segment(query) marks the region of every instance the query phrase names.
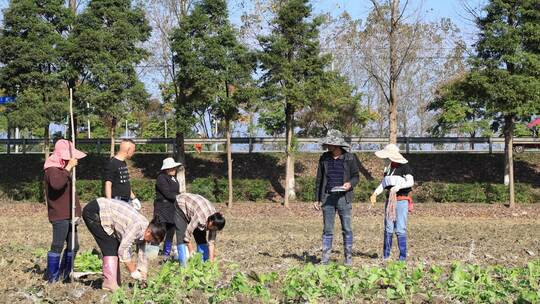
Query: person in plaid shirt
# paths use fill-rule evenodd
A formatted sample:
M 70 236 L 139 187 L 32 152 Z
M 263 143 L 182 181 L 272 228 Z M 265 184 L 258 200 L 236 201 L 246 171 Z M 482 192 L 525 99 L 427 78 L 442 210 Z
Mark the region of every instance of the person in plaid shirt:
M 193 236 L 197 244 L 197 251 L 202 253 L 204 261 L 214 261 L 215 255 L 215 241 L 217 232 L 223 229 L 225 225 L 225 219 L 221 213 L 217 212 L 214 207 L 207 199 L 200 195 L 189 193 L 181 193 L 176 198 L 176 205 L 175 222 L 178 258 L 179 262 L 184 266 L 189 257 L 194 251 L 191 241 Z
M 130 272 L 132 278 L 141 281 L 145 281 L 147 273 L 147 259 L 145 255 L 145 247 L 147 242 L 159 245 L 165 236 L 165 226 L 153 219 L 149 224 L 147 219 L 134 208 L 122 201 L 104 198 L 99 198 L 92 201 L 85 206 L 83 210 L 82 215 L 86 225 L 98 244 L 103 256 L 103 273 L 104 279 L 102 288 L 113 291 L 119 287 L 120 283 L 120 275 L 119 260 L 124 263 Z M 134 244 L 138 249 L 137 258 L 137 262 L 132 261 L 132 257 L 131 248 Z

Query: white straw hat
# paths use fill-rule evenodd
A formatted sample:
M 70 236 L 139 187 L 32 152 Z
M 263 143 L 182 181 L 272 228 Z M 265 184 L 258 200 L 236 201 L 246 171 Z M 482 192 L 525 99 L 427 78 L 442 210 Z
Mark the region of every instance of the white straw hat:
M 375 155 L 379 158 L 385 159 L 387 158 L 391 160 L 393 162 L 403 164 L 408 163 L 408 161 L 400 154 L 399 149 L 395 144 L 387 144 L 384 149 L 375 152 Z
M 170 157 L 163 160 L 163 164 L 161 168 L 161 170 L 164 170 L 174 168 L 175 168 L 183 165 L 180 163 L 175 162 L 173 158 L 171 157 Z

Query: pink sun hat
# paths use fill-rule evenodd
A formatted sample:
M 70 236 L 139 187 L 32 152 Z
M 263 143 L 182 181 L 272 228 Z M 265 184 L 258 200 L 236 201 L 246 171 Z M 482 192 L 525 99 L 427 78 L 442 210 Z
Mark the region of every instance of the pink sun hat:
M 63 139 L 56 141 L 54 152 L 58 151 L 58 155 L 63 159 L 65 160 L 69 160 L 73 158 L 80 159 L 84 158 L 87 154 L 83 152 L 74 148 L 72 142 L 69 141 L 64 139 Z
M 83 152 L 74 148 L 72 143 L 70 141 L 63 139 L 56 141 L 54 152 L 47 158 L 44 165 L 44 169 L 47 169 L 51 167 L 56 167 L 63 168 L 66 162 L 65 161 L 73 158 L 80 159 L 84 158 L 87 154 Z

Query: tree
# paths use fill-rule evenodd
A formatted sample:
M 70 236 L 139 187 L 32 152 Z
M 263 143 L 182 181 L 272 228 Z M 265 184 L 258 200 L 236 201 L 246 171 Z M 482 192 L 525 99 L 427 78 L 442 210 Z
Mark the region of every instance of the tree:
M 306 108 L 299 112 L 298 119 L 298 127 L 301 128 L 299 134 L 309 136 L 324 137 L 330 129 L 337 129 L 348 135 L 359 135 L 366 123 L 371 120 L 377 117 L 376 113 L 371 112 L 361 105 L 361 94 L 355 93 L 353 87 L 346 78 L 335 72 L 327 71 L 321 77 L 320 87 L 310 89 L 317 92 L 313 97 L 310 104 Z
M 240 104 L 246 102 L 251 97 L 251 74 L 255 69 L 255 62 L 249 54 L 246 48 L 237 41 L 236 32 L 229 22 L 226 2 L 222 0 L 204 0 L 195 5 L 190 15 L 184 17 L 178 30 L 174 33 L 172 46 L 175 53 L 175 61 L 178 67 L 177 82 L 180 86 L 180 102 L 175 110 L 185 117 L 189 116 L 189 121 L 182 126 L 185 131 L 194 125 L 193 112 L 203 112 L 210 108 L 214 116 L 225 121 L 225 131 L 227 139 L 227 155 L 229 187 L 229 200 L 228 205 L 232 206 L 232 161 L 230 137 L 231 122 L 238 118 Z
M 540 11 L 538 1 L 532 0 L 518 1 L 512 0 L 491 1 L 484 9 L 487 15 L 476 20 L 480 30 L 480 38 L 477 44 L 477 56 L 474 60 L 473 70 L 469 81 L 480 88 L 479 92 L 486 102 L 486 108 L 495 118 L 495 127 L 501 126 L 505 139 L 505 174 L 508 178 L 510 195 L 510 208 L 515 205 L 514 190 L 513 157 L 513 135 L 516 121 L 523 119 L 529 120 L 532 114 L 540 112 Z
M 402 61 L 400 73 L 395 83 L 396 88 L 397 104 L 396 126 L 398 135 L 405 136 L 424 136 L 431 125 L 435 113 L 426 111 L 427 103 L 433 99 L 437 86 L 442 82 L 446 82 L 456 74 L 464 70 L 464 54 L 466 50 L 458 28 L 447 17 L 425 23 L 418 15 L 415 19 L 402 17 L 400 22 L 396 27 L 398 43 L 397 56 Z M 336 18 L 328 17 L 321 30 L 323 51 L 333 55 L 333 68 L 346 76 L 362 95 L 362 104 L 369 111 L 379 113 L 389 113 L 390 107 L 389 100 L 391 96 L 389 92 L 390 73 L 389 38 L 390 1 L 379 1 L 365 20 L 355 19 L 345 12 Z M 390 114 L 377 118 L 373 123 L 369 122 L 362 131 L 364 136 L 389 136 Z M 399 8 L 406 15 L 416 15 L 407 4 Z
M 191 130 L 193 123 L 191 109 L 182 110 L 182 104 L 179 100 L 180 94 L 179 90 L 180 86 L 177 83 L 174 58 L 173 59 L 174 51 L 172 46 L 173 40 L 172 38 L 174 30 L 180 26 L 182 20 L 188 15 L 192 8 L 194 0 L 150 0 L 145 8 L 148 14 L 153 30 L 152 36 L 146 46 L 152 55 L 147 61 L 150 65 L 150 71 L 160 76 L 159 80 L 162 94 L 163 103 L 171 105 L 181 110 L 175 116 L 176 125 L 169 125 L 175 130 L 176 146 L 175 157 L 176 161 L 186 165 L 184 138 Z M 177 173 L 177 179 L 179 183 L 180 192 L 186 192 L 185 166 L 181 166 Z
M 44 146 L 45 158 L 49 153 L 49 123 L 58 122 L 67 116 L 67 96 L 63 81 L 60 49 L 65 42 L 64 37 L 72 20 L 73 16 L 62 0 L 38 1 L 23 0 L 21 1 L 12 1 L 4 13 L 4 28 L 0 37 L 0 86 L 8 95 L 16 96 L 17 102 L 8 106 L 8 114 L 10 125 L 25 129 L 32 129 L 37 125 L 44 129 Z
M 148 101 L 148 96 L 142 83 L 138 78 L 135 66 L 148 56 L 147 52 L 138 45 L 147 40 L 151 30 L 141 7 L 133 6 L 131 0 L 91 0 L 83 13 L 78 16 L 70 38 L 71 50 L 67 56 L 67 60 L 72 63 L 81 76 L 81 83 L 76 95 L 77 99 L 84 103 L 88 102 L 94 111 L 108 126 L 111 143 L 110 156 L 114 155 L 115 130 L 118 120 L 129 111 L 133 111 L 143 108 Z
M 263 49 L 258 53 L 263 73 L 260 80 L 263 93 L 263 106 L 266 112 L 279 112 L 284 113 L 284 120 L 286 140 L 286 173 L 284 205 L 288 206 L 289 199 L 295 199 L 294 179 L 293 135 L 297 116 L 307 112 L 310 106 L 316 107 L 325 107 L 324 103 L 331 100 L 334 104 L 344 102 L 349 106 L 354 106 L 355 100 L 350 87 L 341 77 L 329 70 L 332 57 L 328 54 L 322 55 L 319 42 L 319 27 L 323 21 L 322 17 L 312 17 L 312 9 L 307 0 L 291 0 L 282 2 L 273 21 L 273 29 L 270 35 L 257 37 Z M 279 129 L 277 115 L 271 114 L 262 117 L 274 127 Z M 330 97 L 332 93 L 336 94 L 334 100 Z
M 208 100 L 215 101 L 211 106 L 212 112 L 217 118 L 224 120 L 227 145 L 228 187 L 229 192 L 228 207 L 232 206 L 233 197 L 232 170 L 231 122 L 239 118 L 241 105 L 247 104 L 253 99 L 255 91 L 251 75 L 256 70 L 256 60 L 237 39 L 237 33 L 228 20 L 227 3 L 223 0 L 204 0 L 195 7 L 193 13 L 188 17 L 199 20 L 196 24 L 201 24 L 205 26 L 197 28 L 199 43 L 193 43 L 196 47 L 194 51 L 198 51 L 203 67 L 197 77 L 200 77 L 200 84 L 206 86 L 204 90 Z
M 471 137 L 482 136 L 491 136 L 492 134 L 490 127 L 491 122 L 482 103 L 474 98 L 476 88 L 471 86 L 469 83 L 462 81 L 468 76 L 465 74 L 459 76 L 444 84 L 437 90 L 436 98 L 428 105 L 427 110 L 432 111 L 437 111 L 436 118 L 436 124 L 431 128 L 431 133 L 437 136 L 443 136 L 447 134 L 467 134 Z M 471 149 L 474 149 L 474 143 L 471 143 Z
M 479 38 L 476 44 L 477 54 L 471 58 L 471 71 L 461 82 L 460 86 L 467 86 L 471 88 L 462 99 L 466 100 L 473 100 L 479 104 L 474 107 L 485 109 L 487 116 L 493 120 L 492 127 L 495 131 L 501 129 L 505 139 L 505 180 L 509 185 L 509 198 L 510 208 L 515 206 L 513 163 L 513 138 L 516 122 L 522 120 L 529 121 L 532 115 L 540 113 L 540 12 L 537 0 L 492 0 L 484 8 L 485 15 L 477 17 L 476 21 L 480 31 Z

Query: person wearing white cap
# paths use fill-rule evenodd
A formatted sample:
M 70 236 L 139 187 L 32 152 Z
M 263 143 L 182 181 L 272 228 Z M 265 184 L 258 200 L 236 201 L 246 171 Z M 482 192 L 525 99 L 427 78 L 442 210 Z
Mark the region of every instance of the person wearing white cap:
M 163 225 L 165 223 L 166 231 L 165 241 L 163 251 L 163 256 L 167 259 L 171 252 L 172 242 L 175 232 L 175 225 L 174 218 L 176 210 L 175 207 L 176 201 L 176 197 L 179 193 L 179 184 L 176 178 L 177 168 L 183 164 L 177 162 L 176 163 L 172 157 L 169 157 L 164 159 L 161 169 L 157 176 L 155 189 L 156 193 L 154 204 L 154 218 L 157 218 Z
M 383 257 L 385 260 L 389 258 L 392 246 L 393 234 L 396 234 L 400 253 L 398 258 L 403 261 L 407 258 L 407 243 L 406 228 L 408 216 L 408 212 L 412 210 L 412 200 L 410 195 L 414 182 L 413 174 L 407 160 L 401 155 L 397 146 L 393 144 L 388 144 L 384 149 L 374 153 L 378 158 L 390 160 L 388 164 L 385 168 L 383 180 L 370 197 L 371 204 L 375 204 L 377 195 L 381 194 L 384 190 L 388 191 L 388 199 L 386 203 L 385 222 L 385 228 L 383 250 Z

